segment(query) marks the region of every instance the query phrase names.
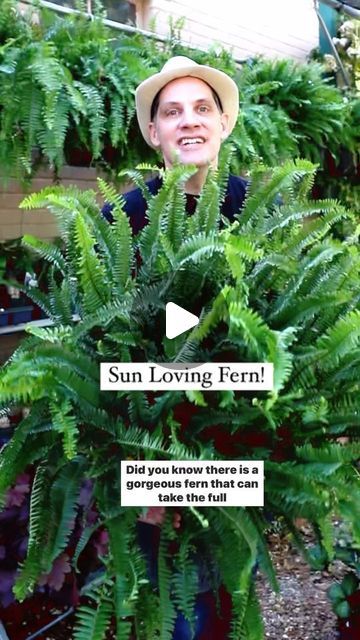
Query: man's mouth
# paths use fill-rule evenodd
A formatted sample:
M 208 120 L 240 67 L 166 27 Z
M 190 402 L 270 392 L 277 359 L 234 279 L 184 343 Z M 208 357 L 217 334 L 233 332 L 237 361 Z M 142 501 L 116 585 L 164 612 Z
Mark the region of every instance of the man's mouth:
M 203 137 L 194 137 L 192 138 L 186 137 L 180 139 L 178 144 L 181 146 L 186 146 L 202 144 L 206 141 Z

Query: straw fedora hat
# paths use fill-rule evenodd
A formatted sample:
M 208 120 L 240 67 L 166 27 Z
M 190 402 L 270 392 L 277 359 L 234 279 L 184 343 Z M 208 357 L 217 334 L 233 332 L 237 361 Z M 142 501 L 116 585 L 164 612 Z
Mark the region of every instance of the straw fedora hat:
M 176 56 L 169 59 L 163 67 L 161 71 L 148 78 L 137 87 L 135 95 L 137 116 L 140 129 L 145 141 L 151 146 L 153 146 L 150 140 L 148 125 L 151 120 L 151 108 L 154 98 L 161 89 L 170 82 L 175 79 L 189 76 L 198 78 L 206 82 L 219 96 L 223 110 L 228 116 L 228 135 L 230 134 L 236 122 L 239 108 L 239 92 L 236 84 L 228 75 L 221 71 L 205 65 L 201 65 L 184 56 Z

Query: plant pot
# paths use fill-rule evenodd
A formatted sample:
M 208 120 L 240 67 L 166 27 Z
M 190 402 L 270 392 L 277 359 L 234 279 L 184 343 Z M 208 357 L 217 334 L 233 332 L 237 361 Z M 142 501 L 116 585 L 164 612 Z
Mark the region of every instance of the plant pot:
M 31 306 L 22 306 L 13 309 L 13 320 L 12 324 L 15 325 L 23 323 L 30 322 L 32 319 L 32 315 L 33 307 Z
M 14 427 L 15 426 L 11 425 L 9 426 L 0 428 L 0 449 L 4 444 L 8 443 L 12 436 L 14 431 Z
M 6 309 L 0 309 L 0 327 L 3 327 L 8 325 L 10 321 L 10 314 L 8 310 Z

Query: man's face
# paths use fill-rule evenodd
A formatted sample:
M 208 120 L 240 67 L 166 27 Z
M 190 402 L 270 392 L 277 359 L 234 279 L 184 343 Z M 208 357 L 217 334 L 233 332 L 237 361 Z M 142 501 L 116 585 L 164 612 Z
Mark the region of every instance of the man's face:
M 170 167 L 177 161 L 183 164 L 194 164 L 199 167 L 210 166 L 216 169 L 221 142 L 227 136 L 228 115 L 220 113 L 219 109 L 215 102 L 211 89 L 205 82 L 197 78 L 189 77 L 183 77 L 170 82 L 161 90 L 158 109 L 154 121 L 149 124 L 150 137 L 153 145 L 161 150 L 166 168 Z

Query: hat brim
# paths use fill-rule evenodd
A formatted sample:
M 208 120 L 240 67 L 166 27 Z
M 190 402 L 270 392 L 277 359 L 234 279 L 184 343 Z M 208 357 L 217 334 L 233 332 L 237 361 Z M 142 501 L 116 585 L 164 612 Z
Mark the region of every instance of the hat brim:
M 170 82 L 175 79 L 188 76 L 198 78 L 206 82 L 219 96 L 224 113 L 228 115 L 228 130 L 227 135 L 230 135 L 236 123 L 239 110 L 239 93 L 237 85 L 228 75 L 221 71 L 205 65 L 189 65 L 155 74 L 144 81 L 138 86 L 135 95 L 137 118 L 142 135 L 149 146 L 154 147 L 150 140 L 149 127 L 151 120 L 151 108 L 154 98 L 161 89 Z

